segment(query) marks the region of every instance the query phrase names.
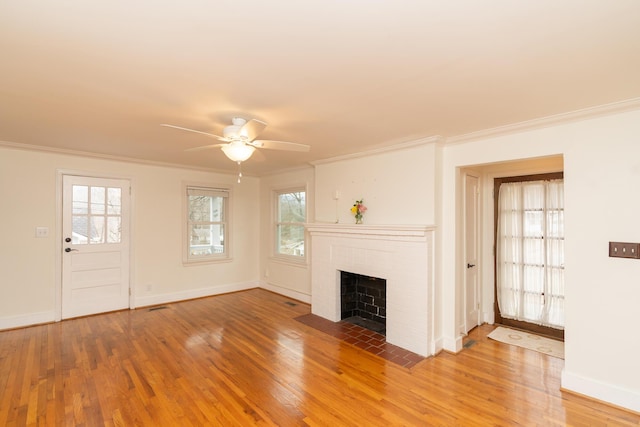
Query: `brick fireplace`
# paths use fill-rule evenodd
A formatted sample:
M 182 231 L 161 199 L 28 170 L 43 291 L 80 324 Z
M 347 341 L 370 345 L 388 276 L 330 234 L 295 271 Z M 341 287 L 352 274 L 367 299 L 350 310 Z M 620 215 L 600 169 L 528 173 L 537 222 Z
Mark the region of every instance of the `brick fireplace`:
M 312 300 L 312 313 L 332 321 L 340 321 L 342 316 L 341 297 L 341 271 L 382 279 L 386 281 L 386 337 L 388 342 L 424 356 L 433 355 L 435 351 L 433 340 L 435 324 L 434 302 L 433 239 L 434 228 L 426 226 L 393 226 L 322 224 L 308 224 L 307 228 L 311 236 Z

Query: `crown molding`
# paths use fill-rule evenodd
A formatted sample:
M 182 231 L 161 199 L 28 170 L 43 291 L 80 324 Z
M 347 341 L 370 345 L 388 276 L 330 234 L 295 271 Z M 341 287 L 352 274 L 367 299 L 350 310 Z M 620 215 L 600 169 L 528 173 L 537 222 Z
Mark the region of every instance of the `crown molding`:
M 432 136 L 424 138 L 392 145 L 382 146 L 359 152 L 312 161 L 308 163 L 314 166 L 331 163 L 339 161 L 348 160 L 365 157 L 390 152 L 402 150 L 416 147 L 431 144 L 437 144 L 442 142 L 442 136 Z
M 447 138 L 445 144 L 448 145 L 463 143 L 475 140 L 504 135 L 530 130 L 597 117 L 640 109 L 640 98 L 632 98 L 632 99 L 601 105 L 573 111 L 511 124 L 451 137 Z
M 261 177 L 266 177 L 270 176 L 296 172 L 308 170 L 313 169 L 313 166 L 309 163 L 301 165 L 288 168 L 277 169 L 269 171 L 264 172 L 256 176 Z
M 18 143 L 0 140 L 0 147 L 28 151 L 35 151 L 63 155 L 93 158 L 103 160 L 114 161 L 138 164 L 149 166 L 165 167 L 223 174 L 230 175 L 236 174 L 236 172 L 231 172 L 224 170 L 220 170 L 204 167 L 187 165 L 168 162 L 163 162 L 120 156 L 89 152 L 78 150 L 67 149 Z M 248 173 L 243 173 L 244 176 L 255 176 Z

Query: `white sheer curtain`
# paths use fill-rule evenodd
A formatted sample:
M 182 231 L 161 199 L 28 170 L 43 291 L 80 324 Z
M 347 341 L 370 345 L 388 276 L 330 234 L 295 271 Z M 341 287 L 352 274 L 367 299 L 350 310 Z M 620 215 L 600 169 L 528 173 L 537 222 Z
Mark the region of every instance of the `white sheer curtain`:
M 519 320 L 560 329 L 564 329 L 564 206 L 563 179 L 547 181 L 535 181 L 504 183 L 500 186 L 498 204 L 499 208 L 496 258 L 498 304 L 502 318 Z

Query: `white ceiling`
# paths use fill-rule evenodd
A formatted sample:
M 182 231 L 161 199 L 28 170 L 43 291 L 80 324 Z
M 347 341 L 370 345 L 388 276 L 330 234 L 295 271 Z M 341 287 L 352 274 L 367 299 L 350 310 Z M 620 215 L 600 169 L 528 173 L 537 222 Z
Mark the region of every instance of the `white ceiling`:
M 304 0 L 203 0 L 179 1 L 0 0 L 0 141 L 11 144 L 27 144 L 223 170 L 236 171 L 236 166 L 218 149 L 186 153 L 185 149 L 216 142 L 206 136 L 158 126 L 167 123 L 219 134 L 233 116 L 260 119 L 270 124 L 259 137 L 310 144 L 309 154 L 262 150 L 243 165 L 244 173 L 260 175 L 322 159 L 437 135 L 451 137 L 557 114 L 640 97 L 640 0 L 412 0 Z

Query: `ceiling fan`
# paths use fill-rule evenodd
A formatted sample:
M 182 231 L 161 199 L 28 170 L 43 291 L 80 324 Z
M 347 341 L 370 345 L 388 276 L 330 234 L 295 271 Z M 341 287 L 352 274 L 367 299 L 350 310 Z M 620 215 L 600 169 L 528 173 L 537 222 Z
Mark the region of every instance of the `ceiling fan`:
M 162 124 L 162 126 L 203 134 L 214 138 L 225 143 L 221 144 L 206 145 L 185 150 L 190 151 L 220 147 L 226 156 L 231 160 L 240 163 L 249 159 L 254 152 L 256 148 L 260 148 L 291 151 L 306 152 L 310 150 L 310 146 L 296 143 L 270 140 L 259 140 L 255 138 L 267 127 L 266 123 L 256 119 L 247 120 L 239 117 L 233 117 L 231 125 L 226 126 L 223 131 L 223 136 L 214 135 L 210 133 L 168 124 Z

